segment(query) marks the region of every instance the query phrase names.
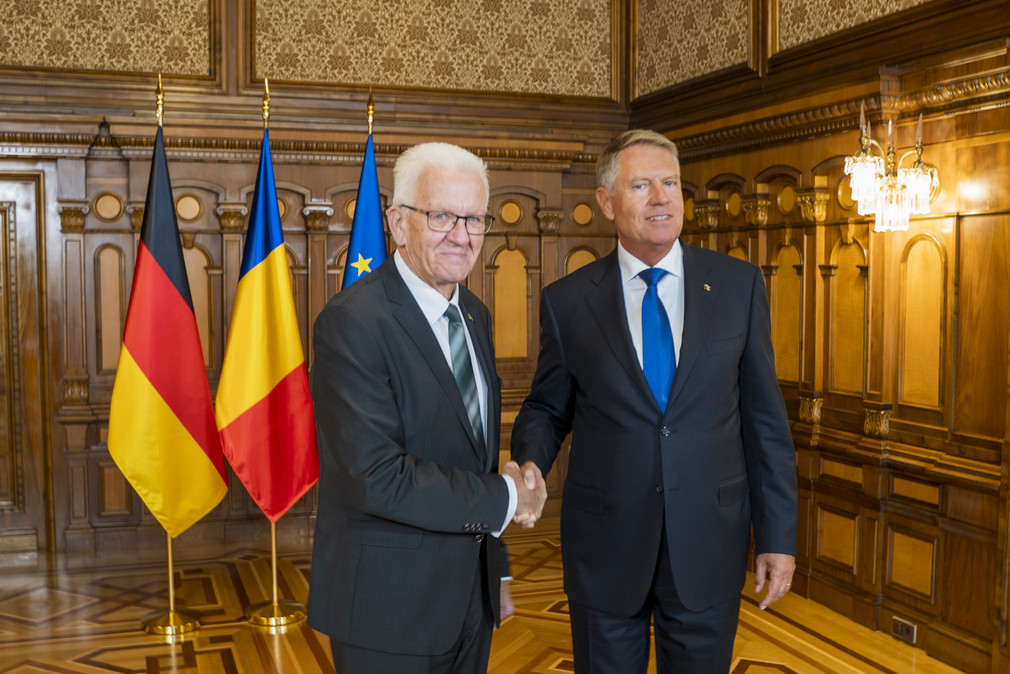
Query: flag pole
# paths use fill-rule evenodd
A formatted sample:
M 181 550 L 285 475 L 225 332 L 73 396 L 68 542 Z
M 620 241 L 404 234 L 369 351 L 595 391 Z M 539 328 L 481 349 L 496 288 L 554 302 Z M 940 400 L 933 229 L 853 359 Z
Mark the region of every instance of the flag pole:
M 166 532 L 167 544 L 169 595 L 169 609 L 165 611 L 156 611 L 143 618 L 141 622 L 142 629 L 146 632 L 159 635 L 175 636 L 199 629 L 202 615 L 199 611 L 191 609 L 175 609 L 175 599 L 173 550 L 173 543 L 171 535 Z
M 144 617 L 141 621 L 141 628 L 148 633 L 173 636 L 193 631 L 199 628 L 202 615 L 199 611 L 188 609 L 175 609 L 174 565 L 173 544 L 171 535 L 166 529 L 168 572 L 169 606 L 168 611 L 156 611 Z M 164 93 L 161 74 L 159 72 L 156 96 L 156 113 L 158 128 L 162 128 L 164 107 Z
M 278 572 L 276 523 L 271 520 L 271 556 L 272 600 L 257 603 L 249 606 L 245 612 L 246 617 L 250 624 L 273 627 L 286 625 L 305 620 L 307 613 L 305 605 L 295 601 L 278 599 L 278 587 L 277 576 Z M 268 128 L 270 108 L 270 102 L 268 80 L 264 78 L 264 95 L 262 105 L 262 112 L 264 128 Z
M 247 607 L 245 614 L 248 621 L 254 625 L 274 627 L 287 625 L 305 620 L 307 614 L 306 607 L 302 603 L 295 601 L 278 599 L 278 584 L 277 577 L 278 569 L 276 523 L 271 521 L 271 563 L 272 585 L 272 600 L 260 602 Z

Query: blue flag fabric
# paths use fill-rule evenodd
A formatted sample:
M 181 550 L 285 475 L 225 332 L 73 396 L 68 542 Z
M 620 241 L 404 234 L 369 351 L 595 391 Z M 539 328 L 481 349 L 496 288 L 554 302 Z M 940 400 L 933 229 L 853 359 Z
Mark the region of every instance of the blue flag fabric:
M 372 135 L 369 134 L 359 183 L 350 239 L 341 288 L 345 289 L 355 281 L 376 269 L 387 257 L 386 242 L 383 226 L 383 218 L 379 193 Z

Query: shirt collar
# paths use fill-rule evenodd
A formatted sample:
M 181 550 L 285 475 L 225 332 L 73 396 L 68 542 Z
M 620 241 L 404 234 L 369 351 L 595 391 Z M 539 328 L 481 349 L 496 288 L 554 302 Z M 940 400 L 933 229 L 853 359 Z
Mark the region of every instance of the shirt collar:
M 619 240 L 617 246 L 618 252 L 618 260 L 623 284 L 627 283 L 645 269 L 650 267 L 634 256 L 624 248 Z M 675 276 L 683 278 L 683 251 L 682 246 L 678 238 L 674 243 L 667 255 L 654 266 L 660 268 Z
M 445 297 L 417 276 L 407 265 L 397 249 L 393 256 L 396 267 L 411 294 L 414 298 L 429 324 L 433 324 L 442 317 L 450 303 L 459 308 L 459 300 L 458 283 L 454 289 L 452 297 L 448 302 Z

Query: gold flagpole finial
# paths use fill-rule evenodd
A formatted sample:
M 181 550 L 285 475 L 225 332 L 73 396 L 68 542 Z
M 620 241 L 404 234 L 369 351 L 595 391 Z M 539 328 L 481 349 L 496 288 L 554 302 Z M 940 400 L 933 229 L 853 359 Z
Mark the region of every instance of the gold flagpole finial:
M 159 127 L 162 127 L 164 103 L 164 93 L 162 83 L 162 77 L 159 72 L 158 79 L 158 84 L 156 98 L 156 114 Z
M 367 106 L 367 112 L 368 134 L 371 135 L 372 133 L 374 114 L 374 101 L 372 93 L 372 89 L 370 86 L 369 91 L 369 96 Z
M 264 93 L 262 105 L 262 115 L 265 129 L 268 127 L 268 123 L 270 111 L 270 100 L 268 80 L 266 77 L 264 80 Z

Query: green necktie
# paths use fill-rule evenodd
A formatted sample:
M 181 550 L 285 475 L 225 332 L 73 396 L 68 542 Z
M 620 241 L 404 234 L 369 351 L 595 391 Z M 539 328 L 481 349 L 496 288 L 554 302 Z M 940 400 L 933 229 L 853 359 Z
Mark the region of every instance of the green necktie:
M 449 323 L 449 341 L 453 375 L 466 409 L 478 447 L 482 451 L 486 449 L 484 440 L 479 401 L 477 393 L 474 374 L 463 328 L 461 317 L 455 305 L 450 304 L 444 314 Z

